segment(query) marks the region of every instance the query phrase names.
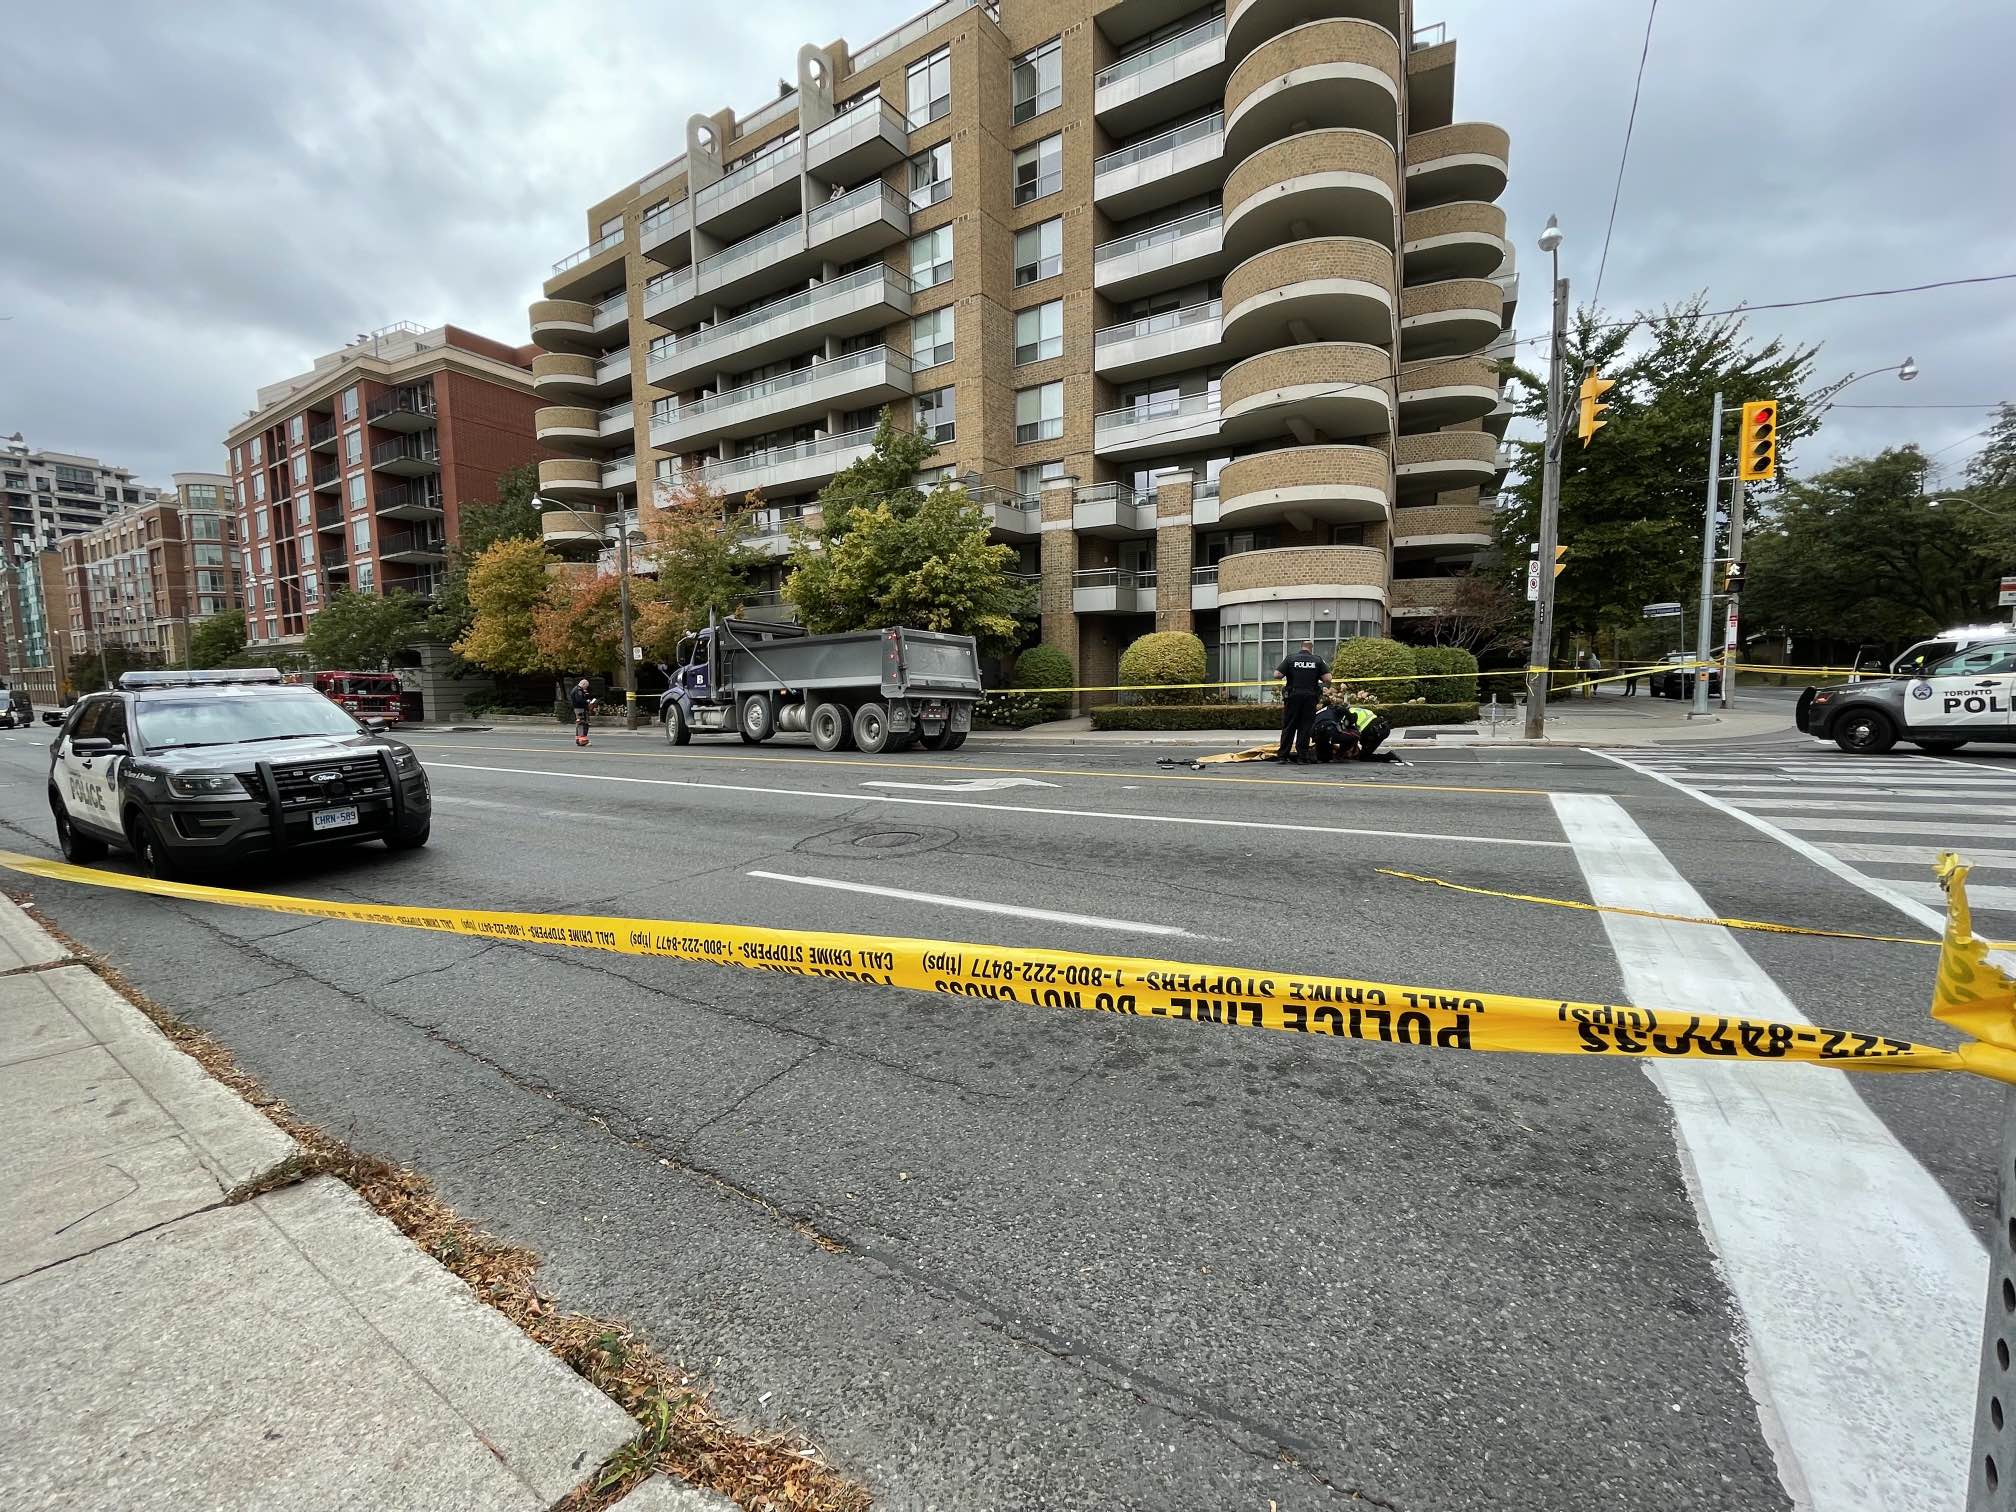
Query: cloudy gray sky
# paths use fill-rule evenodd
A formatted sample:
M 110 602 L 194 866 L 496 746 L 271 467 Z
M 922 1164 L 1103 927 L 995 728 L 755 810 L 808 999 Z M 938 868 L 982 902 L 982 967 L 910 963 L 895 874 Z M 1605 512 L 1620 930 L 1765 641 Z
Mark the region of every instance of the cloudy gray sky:
M 0 432 L 130 465 L 156 483 L 175 470 L 222 466 L 221 436 L 267 384 L 362 331 L 396 320 L 452 321 L 510 341 L 526 339 L 526 311 L 552 261 L 584 242 L 586 205 L 676 154 L 691 111 L 765 103 L 804 40 L 868 39 L 920 9 L 921 0 L 780 0 L 707 8 L 679 0 L 365 0 L 333 10 L 227 0 L 168 5 L 74 0 L 13 10 L 8 84 L 0 101 Z M 1659 304 L 1705 287 L 1719 304 L 1760 302 L 2016 270 L 2016 118 L 2002 92 L 2016 45 L 2016 6 L 2005 0 L 1663 0 L 1601 299 L 1612 310 Z M 1459 44 L 1457 117 L 1497 121 L 1513 133 L 1513 182 L 1504 199 L 1526 273 L 1520 334 L 1545 330 L 1545 272 L 1532 240 L 1551 211 L 1568 231 L 1563 267 L 1580 299 L 1592 289 L 1648 0 L 1418 0 L 1417 24 L 1445 21 Z M 2016 283 L 1759 315 L 1755 327 L 1822 344 L 1822 380 L 1916 358 L 1924 374 L 1910 386 L 1872 377 L 1843 403 L 1972 406 L 2015 396 Z M 1958 470 L 1988 417 L 1977 409 L 1840 409 L 1805 451 L 1805 462 L 1915 440 Z

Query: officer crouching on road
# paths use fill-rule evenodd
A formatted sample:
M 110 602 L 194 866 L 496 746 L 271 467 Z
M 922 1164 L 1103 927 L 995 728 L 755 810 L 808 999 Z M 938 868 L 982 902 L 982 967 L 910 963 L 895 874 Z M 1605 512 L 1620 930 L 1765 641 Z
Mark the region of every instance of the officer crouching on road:
M 1328 682 L 1326 663 L 1315 655 L 1312 641 L 1303 640 L 1299 650 L 1286 656 L 1276 669 L 1276 675 L 1284 680 L 1283 701 L 1283 721 L 1277 759 L 1282 762 L 1294 761 L 1307 764 L 1311 761 L 1311 738 L 1319 694 Z
M 1379 749 L 1392 732 L 1390 722 L 1371 705 L 1354 702 L 1349 694 L 1340 689 L 1332 691 L 1317 714 L 1313 730 L 1317 759 L 1325 763 L 1346 760 L 1394 762 L 1399 758 Z

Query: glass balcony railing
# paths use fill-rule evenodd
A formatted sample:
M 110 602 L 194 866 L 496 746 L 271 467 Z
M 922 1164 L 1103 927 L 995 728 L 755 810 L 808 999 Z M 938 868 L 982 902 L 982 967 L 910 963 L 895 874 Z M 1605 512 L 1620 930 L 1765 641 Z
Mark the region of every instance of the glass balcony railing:
M 869 427 L 854 431 L 770 449 L 707 465 L 698 470 L 702 481 L 711 484 L 734 480 L 753 472 L 799 460 L 808 460 L 818 456 L 871 446 L 876 429 Z
M 1095 263 L 1104 261 L 1173 242 L 1194 233 L 1222 227 L 1223 213 L 1221 207 L 1213 206 L 1152 228 L 1100 244 L 1094 248 Z
M 1215 415 L 1219 407 L 1219 396 L 1215 391 L 1176 397 L 1142 401 L 1134 405 L 1100 413 L 1095 420 L 1095 433 L 1119 429 L 1154 421 L 1193 420 Z
M 1213 586 L 1217 584 L 1219 567 L 1215 564 L 1205 566 L 1194 566 L 1191 570 L 1191 581 L 1193 586 Z
M 1135 76 L 1159 63 L 1225 35 L 1226 21 L 1222 13 L 1198 26 L 1120 59 L 1097 76 L 1096 88 L 1103 89 L 1110 85 Z
M 907 223 L 909 206 L 906 198 L 880 179 L 862 185 L 842 196 L 829 200 L 813 209 L 810 214 L 810 228 L 815 239 L 827 223 L 872 203 L 879 197 L 886 208 L 893 211 Z
M 999 11 L 997 0 L 945 0 L 942 4 L 935 6 L 849 55 L 850 74 L 858 73 L 979 4 L 998 23 Z
M 1083 504 L 1099 504 L 1111 502 L 1120 507 L 1133 508 L 1139 501 L 1132 487 L 1115 481 L 1087 486 L 1078 490 L 1075 496 L 1077 502 Z
M 599 302 L 594 308 L 595 321 L 599 323 L 606 318 L 612 318 L 627 311 L 628 293 L 625 289 Z
M 1136 589 L 1157 587 L 1157 569 L 1100 568 L 1076 570 L 1073 576 L 1074 588 L 1105 588 Z
M 886 364 L 908 372 L 907 360 L 886 347 L 877 347 L 828 361 L 824 361 L 680 405 L 666 419 L 683 422 L 762 400 L 769 399 L 848 372 Z
M 667 337 L 651 343 L 650 360 L 686 355 L 726 342 L 732 342 L 754 328 L 804 312 L 806 326 L 817 324 L 814 307 L 855 290 L 886 283 L 907 295 L 911 290 L 911 280 L 899 270 L 877 263 L 775 300 L 715 325 L 681 337 Z
M 783 242 L 802 237 L 804 230 L 804 217 L 793 216 L 765 230 L 743 239 L 700 261 L 696 268 L 700 278 L 724 279 L 731 276 L 737 265 Z
M 1156 156 L 1214 136 L 1222 136 L 1224 125 L 1222 112 L 1215 112 L 1210 115 L 1190 122 L 1147 140 L 1130 145 L 1098 159 L 1095 163 L 1095 177 L 1144 162 Z
M 588 261 L 622 243 L 623 231 L 619 228 L 555 263 L 552 268 L 556 274 Z
M 1102 329 L 1095 333 L 1095 346 L 1100 347 L 1164 332 L 1217 322 L 1221 313 L 1221 300 L 1210 300 L 1175 310 L 1162 312 L 1131 322 Z

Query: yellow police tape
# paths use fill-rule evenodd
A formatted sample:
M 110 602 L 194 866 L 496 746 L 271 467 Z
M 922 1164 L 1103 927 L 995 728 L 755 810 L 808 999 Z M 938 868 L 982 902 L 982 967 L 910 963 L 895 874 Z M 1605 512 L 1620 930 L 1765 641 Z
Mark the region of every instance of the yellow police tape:
M 1693 916 L 1487 888 L 1380 866 L 1376 873 L 1473 896 L 1486 896 L 1571 910 L 1603 913 L 1740 930 L 1879 943 L 1901 943 L 1922 946 L 1944 946 L 1943 938 L 1894 936 L 1717 916 Z M 1988 949 L 2016 949 L 2016 941 L 1988 941 Z
M 1592 682 L 1608 682 L 1640 677 L 1651 671 L 1688 671 L 1703 667 L 1720 668 L 1720 660 L 1703 661 L 1647 663 L 1635 669 L 1604 678 L 1590 678 L 1588 670 L 1569 667 L 1549 669 L 1531 668 L 1449 673 L 1431 672 L 1370 676 L 1337 676 L 1332 679 L 1334 685 L 1350 688 L 1396 682 L 1412 683 L 1440 678 L 1521 679 L 1547 669 L 1553 678 Z M 1157 692 L 1249 688 L 1278 690 L 1283 680 L 1277 677 L 1268 679 L 1185 683 L 1167 683 L 1116 685 L 1077 685 L 1065 687 L 992 688 L 984 691 L 987 698 L 1029 698 L 1082 693 L 1138 693 L 1152 689 Z
M 1949 893 L 1949 914 L 1933 1005 L 1934 1016 L 1974 1036 L 1954 1049 L 1816 1025 L 1326 977 L 1289 972 L 979 944 L 648 919 L 349 903 L 135 877 L 0 850 L 0 867 L 31 876 L 197 902 L 475 937 L 682 960 L 811 978 L 839 979 L 950 996 L 1446 1049 L 1634 1058 L 1806 1063 L 1857 1071 L 1969 1071 L 2016 1085 L 2016 983 L 1987 960 L 1987 944 L 1972 938 L 1964 887 L 1966 868 L 1942 856 L 1939 874 Z

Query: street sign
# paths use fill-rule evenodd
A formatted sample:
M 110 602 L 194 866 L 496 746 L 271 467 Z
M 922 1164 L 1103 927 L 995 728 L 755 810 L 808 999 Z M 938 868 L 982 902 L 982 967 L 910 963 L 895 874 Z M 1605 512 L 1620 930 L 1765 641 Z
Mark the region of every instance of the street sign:
M 1661 602 L 1643 605 L 1642 617 L 1651 618 L 1679 617 L 1683 612 L 1682 605 L 1676 602 Z
M 2003 607 L 2016 606 L 2016 574 L 2006 575 L 2000 580 L 1998 601 L 1998 605 Z
M 1526 591 L 1526 598 L 1528 602 L 1537 602 L 1540 582 L 1540 564 L 1538 558 L 1535 557 L 1529 561 L 1529 567 Z
M 1733 600 L 1728 603 L 1727 610 L 1725 638 L 1725 649 L 1732 652 L 1738 648 L 1739 632 L 1739 605 Z

